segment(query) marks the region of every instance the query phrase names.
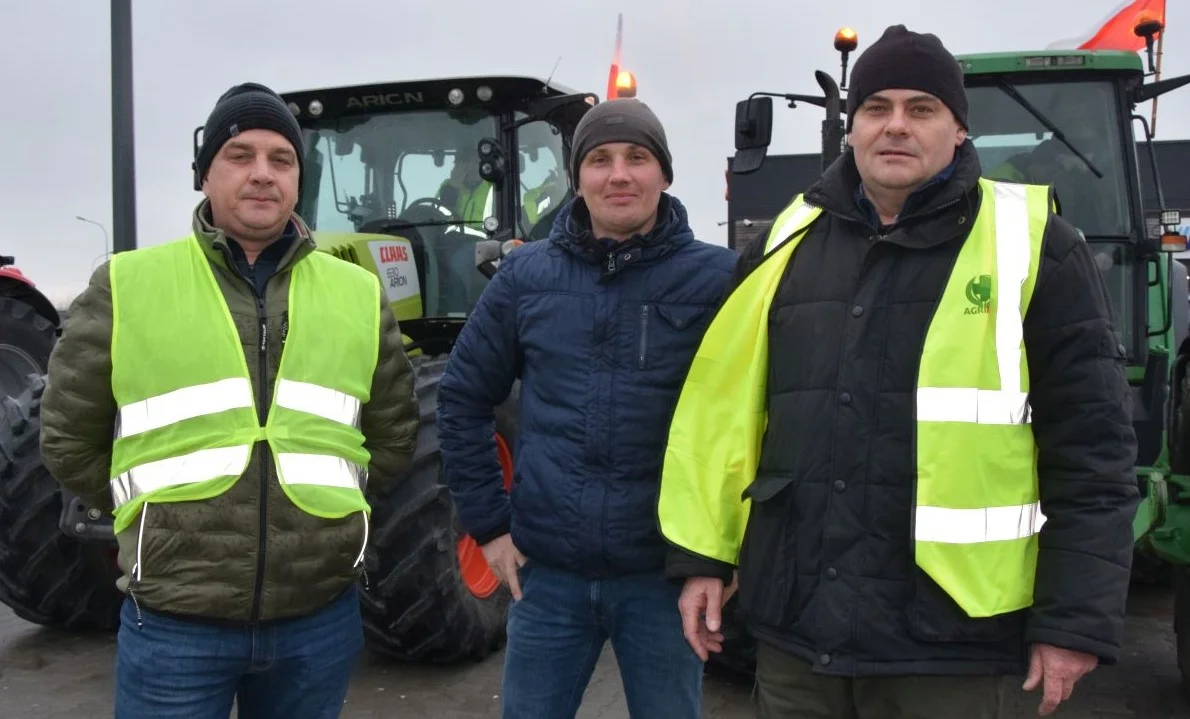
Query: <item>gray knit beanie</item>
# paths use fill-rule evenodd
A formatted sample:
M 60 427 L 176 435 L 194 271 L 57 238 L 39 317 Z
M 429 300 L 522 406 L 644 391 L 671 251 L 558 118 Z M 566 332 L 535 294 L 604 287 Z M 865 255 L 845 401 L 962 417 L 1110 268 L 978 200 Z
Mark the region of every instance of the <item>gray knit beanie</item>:
M 658 118 L 646 104 L 631 98 L 621 98 L 597 104 L 582 117 L 574 132 L 570 162 L 571 181 L 577 188 L 579 169 L 582 161 L 589 152 L 600 145 L 613 142 L 630 142 L 648 148 L 659 161 L 667 181 L 673 182 L 672 160 L 663 127 Z

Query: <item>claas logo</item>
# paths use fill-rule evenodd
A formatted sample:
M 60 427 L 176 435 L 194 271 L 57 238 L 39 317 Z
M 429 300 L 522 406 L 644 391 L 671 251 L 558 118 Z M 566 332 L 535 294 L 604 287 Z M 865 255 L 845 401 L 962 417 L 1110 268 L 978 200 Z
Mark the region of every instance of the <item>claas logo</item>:
M 405 262 L 409 261 L 408 248 L 403 245 L 386 245 L 379 248 L 379 258 L 382 263 Z

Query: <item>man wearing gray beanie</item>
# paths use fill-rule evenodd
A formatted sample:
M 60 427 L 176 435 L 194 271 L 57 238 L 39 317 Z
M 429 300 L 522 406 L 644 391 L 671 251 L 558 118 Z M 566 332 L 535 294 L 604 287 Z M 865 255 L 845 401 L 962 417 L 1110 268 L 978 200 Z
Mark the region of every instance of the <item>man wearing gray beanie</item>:
M 195 184 L 205 195 L 191 216 L 185 238 L 118 254 L 95 273 L 73 308 L 51 362 L 43 406 L 42 456 L 56 478 L 93 507 L 113 509 L 121 575 L 116 585 L 127 595 L 120 617 L 115 676 L 115 717 L 228 717 L 237 702 L 239 717 L 337 718 L 363 641 L 358 586 L 369 532 L 367 489 L 380 491 L 411 464 L 420 415 L 400 331 L 376 276 L 316 249 L 309 228 L 294 211 L 303 158 L 300 128 L 280 97 L 264 86 L 248 82 L 226 92 L 211 111 L 193 167 Z
M 738 571 L 738 614 L 756 641 L 757 700 L 760 717 L 997 717 L 1008 675 L 1040 695 L 1040 715 L 1052 714 L 1085 673 L 1120 656 L 1138 492 L 1133 467 L 1138 445 L 1130 421 L 1125 349 L 1116 338 L 1107 292 L 1093 255 L 1074 227 L 1053 213 L 1051 188 L 982 180 L 979 157 L 967 134 L 969 110 L 960 67 L 938 38 L 896 25 L 858 58 L 847 98 L 848 150 L 775 220 L 766 239 L 751 244 L 741 259 L 740 280 L 711 325 L 673 419 L 659 502 L 661 532 L 676 545 L 668 573 L 687 579 L 681 603 L 692 646 L 710 652 L 706 636 L 721 631 L 724 587 Z
M 681 202 L 667 192 L 674 175 L 665 130 L 650 108 L 633 98 L 596 104 L 576 125 L 568 170 L 577 196 L 559 210 L 548 239 L 527 243 L 505 257 L 459 337 L 439 388 L 438 425 L 445 477 L 464 527 L 480 544 L 491 568 L 512 590 L 501 698 L 503 719 L 574 717 L 603 646 L 609 641 L 614 648 L 631 717 L 700 718 L 702 659 L 685 641 L 677 604 L 680 585 L 664 578 L 665 545 L 657 531 L 655 501 L 670 414 L 689 365 L 731 277 L 736 258 L 729 249 L 696 240 Z M 511 500 L 502 483 L 491 428 L 496 409 L 520 379 L 520 413 Z

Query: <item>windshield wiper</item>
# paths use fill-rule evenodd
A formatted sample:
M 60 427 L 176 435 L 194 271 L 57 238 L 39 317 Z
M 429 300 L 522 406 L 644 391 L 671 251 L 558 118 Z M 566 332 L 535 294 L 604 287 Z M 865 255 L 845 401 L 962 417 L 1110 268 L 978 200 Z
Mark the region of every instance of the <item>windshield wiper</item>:
M 418 227 L 439 226 L 482 225 L 482 221 L 452 220 L 454 221 L 440 220 L 406 221 L 394 219 L 368 221 L 359 228 L 358 232 L 381 232 L 393 230 L 413 229 Z
M 1055 124 L 1030 102 L 1013 86 L 1001 77 L 998 81 L 998 86 L 1008 95 L 1031 114 L 1048 130 L 1072 152 L 1100 179 L 1104 177 L 1103 173 L 1081 152 L 1070 143 L 1062 132 Z

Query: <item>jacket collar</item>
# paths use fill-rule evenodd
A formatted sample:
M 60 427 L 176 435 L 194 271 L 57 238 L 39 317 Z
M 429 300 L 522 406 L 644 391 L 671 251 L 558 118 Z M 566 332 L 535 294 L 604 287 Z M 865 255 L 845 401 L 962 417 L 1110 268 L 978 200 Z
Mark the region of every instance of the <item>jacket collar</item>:
M 212 224 L 212 220 L 209 199 L 203 198 L 192 213 L 192 231 L 204 252 L 210 260 L 230 270 L 235 268 L 235 255 L 228 237 L 223 231 Z M 285 269 L 315 249 L 316 245 L 309 228 L 299 215 L 293 213 L 282 237 L 293 237 L 277 265 L 277 272 Z
M 874 208 L 863 194 L 860 177 L 850 148 L 827 169 L 819 180 L 806 191 L 805 196 L 807 200 L 840 217 L 863 225 L 882 234 L 889 234 L 898 229 L 913 227 L 921 220 L 935 216 L 945 210 L 964 203 L 964 218 L 974 213 L 978 205 L 978 182 L 982 171 L 977 153 L 969 139 L 957 148 L 953 162 L 911 194 L 895 223 L 889 226 L 882 226 Z
M 622 242 L 596 237 L 591 228 L 589 208 L 581 197 L 575 197 L 560 210 L 553 223 L 548 242 L 552 245 L 589 264 L 603 266 L 603 277 L 616 274 L 626 266 L 650 263 L 664 258 L 695 239 L 689 224 L 686 209 L 676 197 L 663 192 L 659 200 L 657 222 L 649 232 L 643 235 L 638 234 Z

